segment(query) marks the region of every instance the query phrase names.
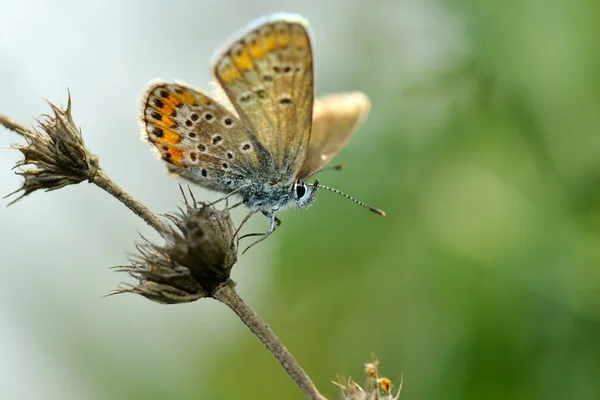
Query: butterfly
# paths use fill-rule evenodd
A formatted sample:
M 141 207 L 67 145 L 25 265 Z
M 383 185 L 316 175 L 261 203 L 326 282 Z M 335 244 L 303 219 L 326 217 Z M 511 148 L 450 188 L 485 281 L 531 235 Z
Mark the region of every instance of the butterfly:
M 289 206 L 308 207 L 314 199 L 318 188 L 324 188 L 339 193 L 377 214 L 386 215 L 383 211 L 371 207 L 335 189 L 320 185 L 318 179 L 311 183 L 305 181 L 323 169 L 365 119 L 371 103 L 365 94 L 358 92 L 332 95 L 314 100 L 313 56 L 307 20 L 297 14 L 277 13 L 256 19 L 219 54 L 213 64 L 213 74 L 231 105 L 226 105 L 203 93 L 181 83 L 152 82 L 142 97 L 140 118 L 144 139 L 152 144 L 171 172 L 203 187 L 230 196 L 236 194 L 250 210 L 240 227 L 254 214 L 260 212 L 269 218 L 269 229 L 266 233 L 248 235 L 262 235 L 250 247 L 268 237 L 281 223 L 274 213 Z

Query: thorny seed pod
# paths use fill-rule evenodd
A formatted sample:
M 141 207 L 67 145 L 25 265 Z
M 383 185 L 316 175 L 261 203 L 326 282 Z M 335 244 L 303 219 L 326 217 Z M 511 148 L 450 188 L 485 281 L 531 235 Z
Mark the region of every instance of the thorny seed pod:
M 80 130 L 75 126 L 71 114 L 71 100 L 69 96 L 66 110 L 49 103 L 55 115 L 43 115 L 43 119 L 38 121 L 43 132 L 33 129 L 24 129 L 19 126 L 4 125 L 19 133 L 25 137 L 27 144 L 11 146 L 23 153 L 24 159 L 16 164 L 15 168 L 30 165 L 35 167 L 18 170 L 16 173 L 24 177 L 24 182 L 20 188 L 5 197 L 8 197 L 19 192 L 23 192 L 19 197 L 12 201 L 9 205 L 39 189 L 44 189 L 48 191 L 59 189 L 67 185 L 80 183 L 85 180 L 92 181 L 98 168 L 98 158 L 88 152 L 84 144 Z
M 192 195 L 190 203 L 184 196 L 185 208 L 177 215 L 166 215 L 175 227 L 172 233 L 165 236 L 166 244 L 162 246 L 146 242 L 137 246 L 140 253 L 135 258 L 130 266 L 117 268 L 122 271 L 128 272 L 140 281 L 138 285 L 119 290 L 114 293 L 136 293 L 159 303 L 168 304 L 191 302 L 211 295 L 216 288 L 229 280 L 231 268 L 237 260 L 237 248 L 233 239 L 235 230 L 228 209 L 218 210 L 212 205 L 196 202 Z

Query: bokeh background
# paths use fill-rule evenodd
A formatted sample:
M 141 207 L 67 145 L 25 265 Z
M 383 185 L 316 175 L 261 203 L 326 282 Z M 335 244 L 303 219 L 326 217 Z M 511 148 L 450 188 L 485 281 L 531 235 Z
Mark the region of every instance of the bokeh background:
M 336 159 L 347 164 L 345 171 L 324 173 L 320 180 L 387 211 L 387 218 L 377 217 L 336 195 L 324 192 L 310 211 L 285 211 L 280 231 L 242 257 L 232 273 L 241 294 L 284 341 L 324 394 L 334 400 L 338 394 L 332 382 L 338 373 L 361 380 L 363 364 L 373 351 L 381 361 L 381 371 L 397 385 L 404 370 L 403 399 L 600 399 L 600 45 L 600 4 L 596 0 L 491 2 L 469 0 L 325 1 L 101 1 L 0 1 L 0 111 L 24 123 L 50 110 L 42 98 L 64 105 L 70 88 L 75 122 L 82 127 L 84 139 L 109 176 L 156 212 L 173 212 L 181 202 L 178 185 L 140 139 L 136 120 L 139 97 L 148 80 L 159 77 L 208 89 L 209 62 L 215 49 L 253 18 L 275 11 L 299 12 L 310 20 L 315 38 L 317 94 L 350 90 L 366 91 L 374 103 L 368 121 Z M 122 205 L 92 185 L 82 184 L 50 193 L 36 193 L 8 208 L 0 206 L 0 399 L 299 399 L 304 398 L 271 356 L 226 307 L 208 299 L 190 305 L 162 306 L 132 295 L 101 298 L 128 277 L 111 272 L 108 267 L 125 264 L 140 233 L 154 240 L 156 235 Z M 20 158 L 18 151 L 0 151 L 0 193 L 6 194 L 20 186 L 20 178 L 9 170 Z M 22 143 L 16 134 L 0 128 L 0 144 Z M 265 229 L 266 221 L 257 217 L 248 229 Z M 214 195 L 196 188 L 197 197 L 212 199 Z M 233 216 L 239 223 L 243 209 Z

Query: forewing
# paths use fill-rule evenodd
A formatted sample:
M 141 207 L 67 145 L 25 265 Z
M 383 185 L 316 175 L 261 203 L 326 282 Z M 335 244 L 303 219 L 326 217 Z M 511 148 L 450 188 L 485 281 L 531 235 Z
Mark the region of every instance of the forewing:
M 214 65 L 214 74 L 243 122 L 250 128 L 252 133 L 271 155 L 274 169 L 285 178 L 292 178 L 296 176 L 305 157 L 310 139 L 313 101 L 313 70 L 312 53 L 306 20 L 294 14 L 275 14 L 252 23 L 218 58 Z
M 247 129 L 237 116 L 209 97 L 202 93 L 184 85 L 161 82 L 153 82 L 147 89 L 142 100 L 140 119 L 144 138 L 155 146 L 156 151 L 167 164 L 169 170 L 206 188 L 226 193 L 234 190 L 246 184 L 245 179 L 252 177 L 259 164 L 259 153 L 247 133 Z
M 317 98 L 314 104 L 312 130 L 310 143 L 307 154 L 298 177 L 302 179 L 326 165 L 339 151 L 345 144 L 353 132 L 357 130 L 366 118 L 370 107 L 370 101 L 364 93 L 356 92 L 330 95 L 322 98 Z

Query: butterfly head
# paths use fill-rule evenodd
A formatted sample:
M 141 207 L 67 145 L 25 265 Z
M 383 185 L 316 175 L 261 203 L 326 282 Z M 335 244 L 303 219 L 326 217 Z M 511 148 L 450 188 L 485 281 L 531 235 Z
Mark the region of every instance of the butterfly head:
M 299 179 L 290 183 L 282 179 L 271 179 L 263 184 L 253 183 L 241 188 L 239 191 L 244 203 L 252 210 L 258 210 L 267 213 L 273 212 L 293 206 L 304 208 L 308 207 L 314 199 L 318 185 L 318 181 L 308 185 L 305 181 Z
M 295 205 L 300 208 L 306 208 L 314 201 L 319 182 L 317 179 L 313 184 L 308 184 L 302 180 L 297 180 L 294 184 L 292 188 L 292 192 L 291 199 L 293 199 Z

